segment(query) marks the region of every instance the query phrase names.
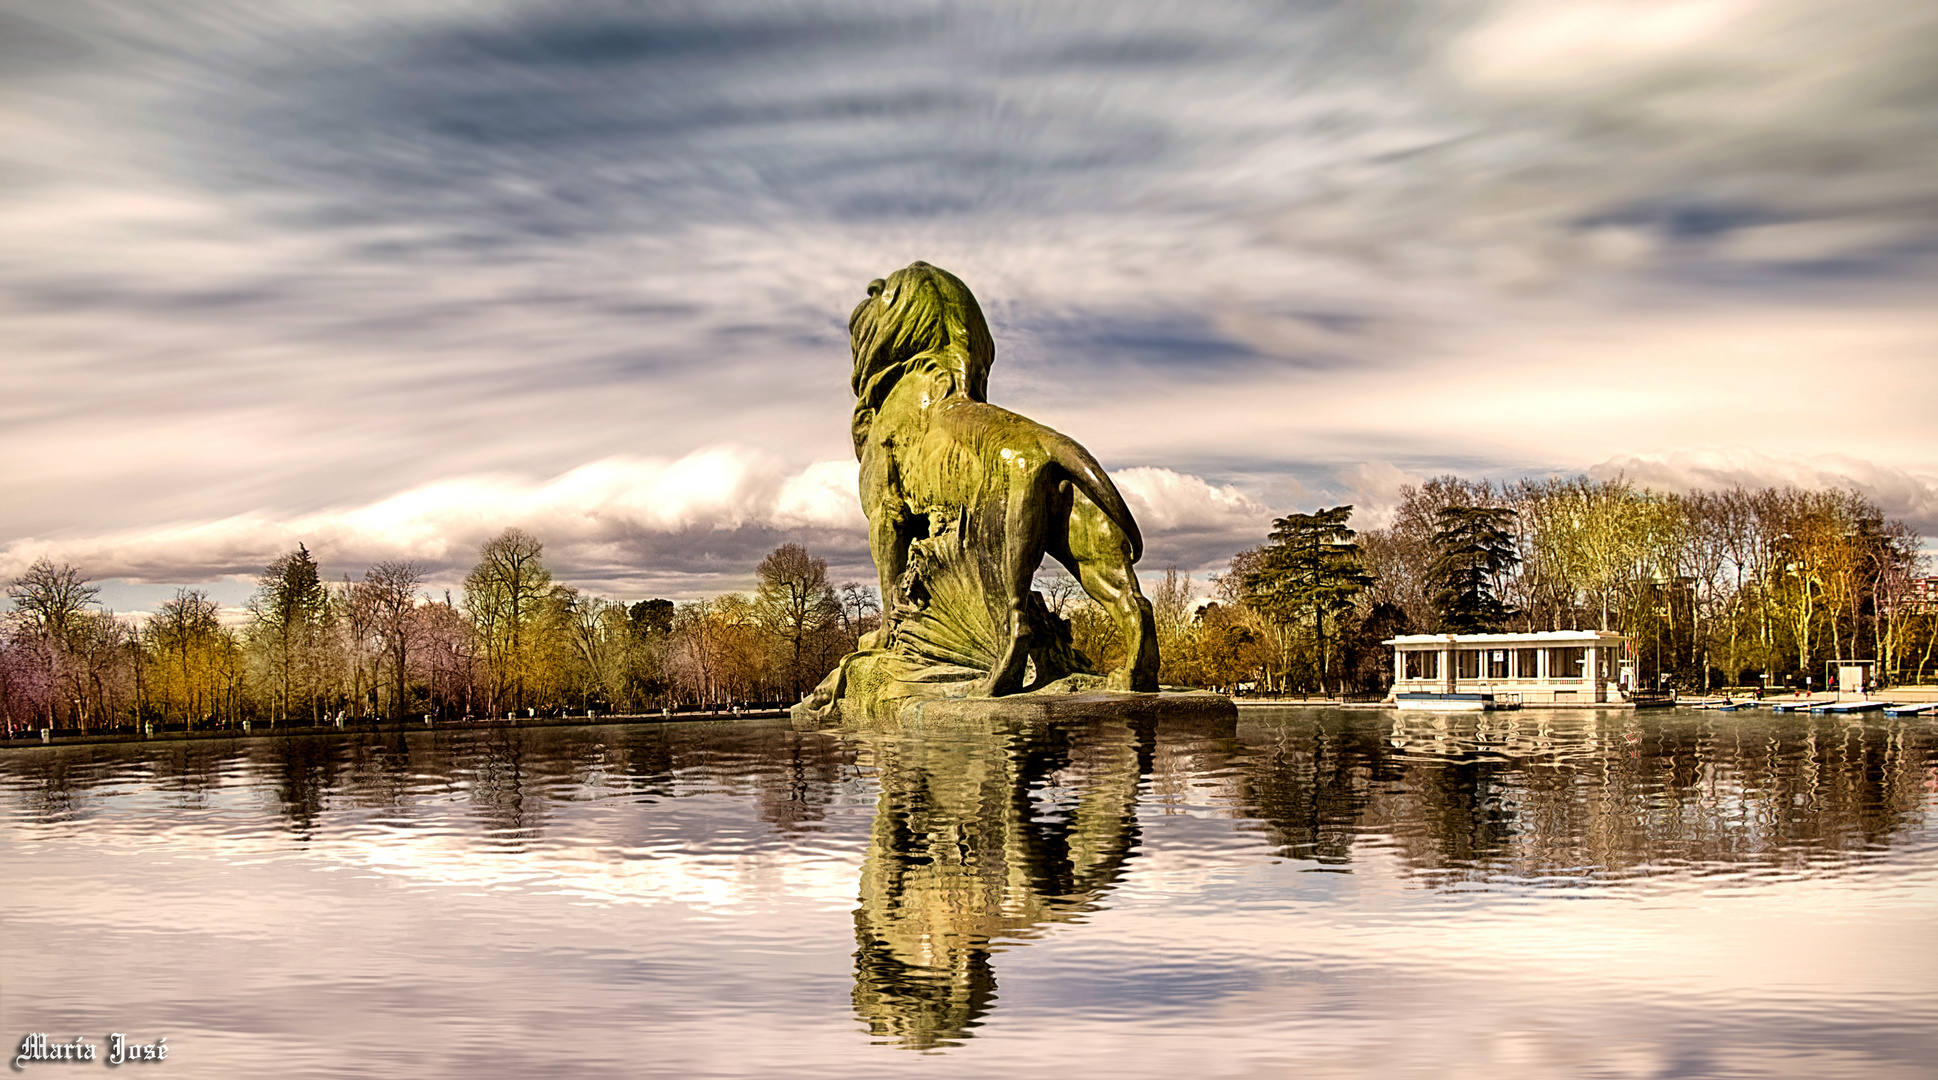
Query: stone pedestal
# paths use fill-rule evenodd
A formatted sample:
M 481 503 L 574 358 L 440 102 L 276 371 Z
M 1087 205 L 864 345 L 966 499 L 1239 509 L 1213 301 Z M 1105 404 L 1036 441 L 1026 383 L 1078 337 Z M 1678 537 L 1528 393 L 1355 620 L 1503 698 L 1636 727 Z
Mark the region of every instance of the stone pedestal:
M 1166 690 L 1152 694 L 1095 689 L 1072 692 L 1050 690 L 1000 697 L 957 697 L 904 699 L 893 712 L 878 712 L 872 716 L 859 709 L 842 709 L 846 699 L 831 710 L 817 710 L 802 704 L 790 710 L 796 728 L 808 729 L 835 727 L 892 727 L 909 732 L 1040 724 L 1062 724 L 1101 720 L 1131 723 L 1235 723 L 1237 710 L 1228 696 L 1197 690 Z

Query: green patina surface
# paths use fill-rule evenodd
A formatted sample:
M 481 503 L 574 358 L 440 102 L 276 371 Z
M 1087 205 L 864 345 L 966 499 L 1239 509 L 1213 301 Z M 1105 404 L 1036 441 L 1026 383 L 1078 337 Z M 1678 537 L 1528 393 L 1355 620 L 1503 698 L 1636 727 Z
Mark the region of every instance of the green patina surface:
M 1141 594 L 1133 568 L 1143 548 L 1140 533 L 1119 492 L 1097 461 L 1075 440 L 985 400 L 994 344 L 978 304 L 959 278 L 920 261 L 871 285 L 850 319 L 855 407 L 852 430 L 860 469 L 860 490 L 883 599 L 883 623 L 796 710 L 812 718 L 895 715 L 912 701 L 1109 691 L 1156 692 L 1159 660 L 1150 604 Z M 1122 667 L 1100 673 L 1072 646 L 1068 624 L 1048 610 L 1031 581 L 1045 554 L 1057 560 L 1114 619 L 1126 645 Z

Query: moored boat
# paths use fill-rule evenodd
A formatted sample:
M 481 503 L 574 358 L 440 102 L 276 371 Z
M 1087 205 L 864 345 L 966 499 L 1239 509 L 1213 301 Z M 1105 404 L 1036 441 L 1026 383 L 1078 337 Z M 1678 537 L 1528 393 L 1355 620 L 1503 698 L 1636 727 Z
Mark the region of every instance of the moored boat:
M 1890 707 L 1891 703 L 1882 701 L 1828 702 L 1812 708 L 1811 713 L 1840 715 L 1884 710 Z
M 1499 698 L 1493 693 L 1477 692 L 1455 693 L 1423 692 L 1405 692 L 1394 695 L 1397 709 L 1408 711 L 1454 712 L 1459 711 L 1489 711 L 1519 709 L 1521 704 L 1517 697 L 1511 699 Z

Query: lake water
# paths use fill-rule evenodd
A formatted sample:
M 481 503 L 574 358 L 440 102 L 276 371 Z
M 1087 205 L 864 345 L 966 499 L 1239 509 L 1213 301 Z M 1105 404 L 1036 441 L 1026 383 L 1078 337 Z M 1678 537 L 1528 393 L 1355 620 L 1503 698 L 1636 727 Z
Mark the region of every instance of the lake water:
M 1938 1059 L 1938 734 L 1931 719 L 1776 717 L 1766 713 L 1542 711 L 1440 718 L 1386 710 L 1247 709 L 1236 728 L 1182 724 L 941 733 L 796 732 L 785 721 L 585 727 L 40 748 L 0 753 L 1 1039 L 42 1031 L 52 1041 L 167 1038 L 168 1058 L 143 1075 L 195 1077 L 1712 1077 L 1933 1077 Z M 27 1063 L 24 1074 L 91 1072 L 96 1064 Z

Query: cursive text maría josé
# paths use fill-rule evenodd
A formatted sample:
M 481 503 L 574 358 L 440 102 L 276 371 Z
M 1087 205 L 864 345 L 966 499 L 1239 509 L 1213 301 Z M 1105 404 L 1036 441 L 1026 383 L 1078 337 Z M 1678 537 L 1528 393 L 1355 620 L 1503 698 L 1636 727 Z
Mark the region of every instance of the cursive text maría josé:
M 27 1064 L 35 1062 L 97 1061 L 97 1046 L 78 1036 L 71 1042 L 50 1042 L 45 1032 L 24 1035 L 13 1064 L 16 1070 L 24 1069 Z M 107 1035 L 108 1050 L 104 1060 L 110 1067 L 130 1063 L 164 1061 L 167 1055 L 166 1036 L 147 1044 L 131 1043 L 122 1033 L 116 1032 Z

